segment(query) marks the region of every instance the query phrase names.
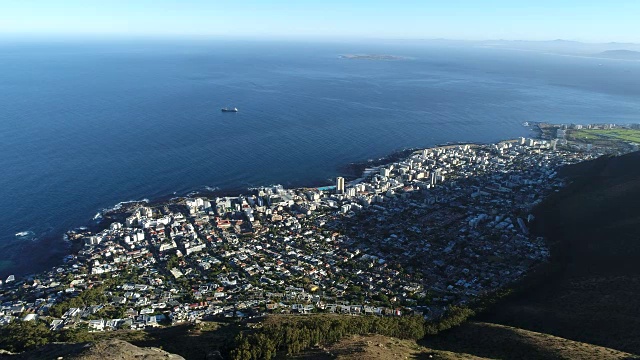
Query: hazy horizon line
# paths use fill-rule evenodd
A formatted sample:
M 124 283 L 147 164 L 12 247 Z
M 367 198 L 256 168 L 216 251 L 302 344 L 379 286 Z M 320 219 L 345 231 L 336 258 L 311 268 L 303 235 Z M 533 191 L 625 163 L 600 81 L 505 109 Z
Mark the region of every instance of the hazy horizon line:
M 500 42 L 561 43 L 559 42 L 590 45 L 618 44 L 625 45 L 640 45 L 640 40 L 636 41 L 591 41 L 576 39 L 568 39 L 560 37 L 552 39 L 501 38 L 472 39 L 466 38 L 426 37 L 390 37 L 368 36 L 353 36 L 343 37 L 319 35 L 246 35 L 212 34 L 131 34 L 109 33 L 54 33 L 0 33 L 0 39 L 27 40 L 76 40 L 103 39 L 126 40 L 159 40 L 168 39 L 220 40 L 277 41 L 287 40 L 292 41 L 321 41 L 342 42 L 365 41 L 443 41 L 473 43 Z

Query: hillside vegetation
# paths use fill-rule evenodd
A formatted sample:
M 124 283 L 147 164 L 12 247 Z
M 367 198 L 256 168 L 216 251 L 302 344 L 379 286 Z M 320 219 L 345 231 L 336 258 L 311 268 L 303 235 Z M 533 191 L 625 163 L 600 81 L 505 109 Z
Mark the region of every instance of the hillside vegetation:
M 604 347 L 573 341 L 559 337 L 501 325 L 478 322 L 468 322 L 459 327 L 435 337 L 428 337 L 420 344 L 433 349 L 446 349 L 451 354 L 456 354 L 460 356 L 479 356 L 484 358 L 503 359 L 532 359 L 541 360 L 572 359 L 593 360 L 636 359 L 634 355 Z
M 63 343 L 49 344 L 32 351 L 16 355 L 0 355 L 0 359 L 28 360 L 49 359 L 92 360 L 112 359 L 125 360 L 184 360 L 184 358 L 178 355 L 172 354 L 157 348 L 141 348 L 121 340 L 109 340 L 94 343 L 74 344 L 67 344 Z
M 524 292 L 517 298 L 501 304 L 482 318 L 488 321 L 504 324 L 640 354 L 640 292 L 640 194 L 640 153 L 636 152 L 618 157 L 607 157 L 566 167 L 560 173 L 570 179 L 571 185 L 550 197 L 537 209 L 535 230 L 548 238 L 553 247 L 552 270 L 542 284 Z
M 336 343 L 325 346 L 316 347 L 293 357 L 293 359 L 300 360 L 329 360 L 333 359 L 342 360 L 368 360 L 391 359 L 424 359 L 447 360 L 481 360 L 485 358 L 467 354 L 447 351 L 434 350 L 420 345 L 413 341 L 400 339 L 378 335 L 368 335 L 364 336 L 354 335 L 344 338 Z

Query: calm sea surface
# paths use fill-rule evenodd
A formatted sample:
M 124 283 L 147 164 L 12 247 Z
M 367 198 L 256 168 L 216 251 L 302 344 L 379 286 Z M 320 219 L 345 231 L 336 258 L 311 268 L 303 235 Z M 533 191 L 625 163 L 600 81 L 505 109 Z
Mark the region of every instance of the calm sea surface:
M 530 134 L 523 121 L 588 122 L 640 122 L 640 62 L 580 58 L 481 48 L 441 48 L 415 43 L 310 44 L 277 42 L 186 41 L 101 43 L 68 43 L 0 42 L 0 275 L 30 273 L 50 267 L 61 260 L 68 248 L 61 236 L 65 230 L 87 224 L 98 211 L 122 201 L 178 195 L 209 188 L 232 189 L 277 183 L 289 186 L 322 183 L 337 175 L 344 164 L 374 158 L 408 147 L 424 147 L 451 141 L 488 142 Z M 352 60 L 339 59 L 339 54 L 391 54 L 410 58 L 402 61 Z M 240 113 L 220 113 L 223 106 L 238 106 Z M 18 232 L 28 232 L 28 236 L 16 237 Z

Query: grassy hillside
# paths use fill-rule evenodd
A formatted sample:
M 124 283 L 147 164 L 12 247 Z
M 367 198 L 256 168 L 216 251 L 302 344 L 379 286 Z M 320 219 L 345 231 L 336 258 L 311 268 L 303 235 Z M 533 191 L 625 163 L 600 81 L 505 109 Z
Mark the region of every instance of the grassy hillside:
M 305 360 L 329 360 L 333 359 L 342 360 L 372 360 L 395 359 L 425 359 L 448 360 L 481 360 L 486 358 L 462 353 L 456 353 L 448 351 L 434 350 L 417 344 L 413 341 L 400 339 L 378 335 L 372 335 L 362 336 L 354 335 L 345 338 L 336 343 L 326 346 L 322 346 L 311 349 L 293 357 L 287 357 L 288 359 Z
M 207 357 L 217 359 L 216 354 L 229 352 L 233 345 L 235 336 L 246 327 L 236 323 L 204 322 L 196 325 L 188 324 L 142 331 L 123 330 L 108 332 L 81 333 L 76 337 L 57 340 L 62 342 L 51 343 L 26 352 L 15 355 L 8 355 L 0 353 L 0 359 L 54 359 L 60 356 L 66 357 L 79 355 L 88 356 L 95 353 L 105 352 L 115 344 L 115 353 L 121 352 L 127 356 L 137 351 L 131 351 L 127 343 L 143 348 L 158 348 L 188 359 L 203 359 Z M 86 359 L 100 358 L 99 354 Z M 84 352 L 89 348 L 94 352 Z M 94 343 L 98 346 L 87 346 Z M 43 356 L 43 354 L 52 354 L 49 356 Z M 123 355 L 120 359 L 126 359 Z
M 317 346 L 290 358 L 301 360 L 328 360 L 332 359 L 347 360 L 365 359 L 372 360 L 395 359 L 440 359 L 444 360 L 489 359 L 537 359 L 546 360 L 569 359 L 600 360 L 635 359 L 631 354 L 607 348 L 569 340 L 554 336 L 500 325 L 477 322 L 469 322 L 437 336 L 429 336 L 418 342 L 377 335 L 354 335 L 348 336 L 333 344 Z
M 523 293 L 518 297 L 496 307 L 484 319 L 490 321 L 514 326 L 640 354 L 640 259 L 640 153 L 632 153 L 620 157 L 599 159 L 565 168 L 562 174 L 572 179 L 570 186 L 546 200 L 536 211 L 537 220 L 534 229 L 548 238 L 554 247 L 553 270 L 541 285 Z
M 172 354 L 157 348 L 141 348 L 121 340 L 105 340 L 94 343 L 66 344 L 62 343 L 48 344 L 35 350 L 30 351 L 19 355 L 0 355 L 0 359 L 27 360 L 52 359 L 85 360 L 98 360 L 107 359 L 130 360 L 184 360 L 184 358 L 178 355 Z
M 434 349 L 443 349 L 460 354 L 470 354 L 484 358 L 507 359 L 538 359 L 542 360 L 569 359 L 597 360 L 616 359 L 631 359 L 636 358 L 631 354 L 607 348 L 569 340 L 563 338 L 501 325 L 477 322 L 470 322 L 436 337 L 427 337 L 421 344 Z

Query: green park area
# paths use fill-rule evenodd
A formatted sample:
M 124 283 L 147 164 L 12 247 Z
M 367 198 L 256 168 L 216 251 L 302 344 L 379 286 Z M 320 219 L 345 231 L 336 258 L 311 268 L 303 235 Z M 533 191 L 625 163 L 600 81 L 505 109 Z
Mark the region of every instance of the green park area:
M 640 130 L 632 129 L 582 129 L 569 132 L 571 137 L 576 140 L 590 141 L 599 140 L 615 140 L 632 142 L 640 144 Z

